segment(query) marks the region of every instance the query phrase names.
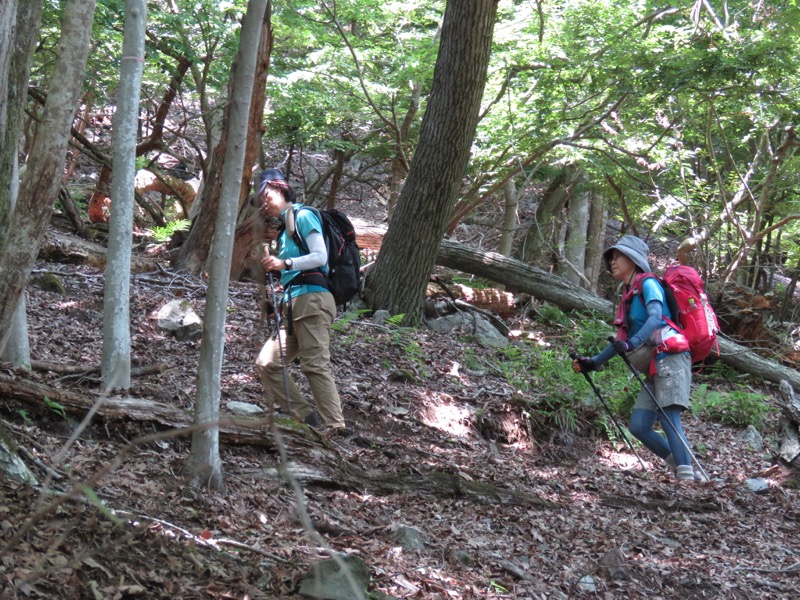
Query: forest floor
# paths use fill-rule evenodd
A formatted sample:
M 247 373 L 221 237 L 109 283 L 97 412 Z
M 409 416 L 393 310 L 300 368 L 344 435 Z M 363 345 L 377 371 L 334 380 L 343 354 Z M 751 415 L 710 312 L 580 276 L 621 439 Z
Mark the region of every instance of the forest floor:
M 394 475 L 445 473 L 540 499 L 542 503 L 510 502 L 508 496 L 443 494 L 412 487 L 392 494 L 344 486 L 305 486 L 303 501 L 318 538 L 301 525 L 291 488 L 266 474 L 280 465 L 280 455 L 265 447 L 222 445 L 221 452 L 227 490 L 223 493 L 192 489 L 182 480 L 190 450 L 191 436 L 177 435 L 140 444 L 131 441 L 158 431 L 157 425 L 96 418 L 57 464 L 56 458 L 81 418 L 63 414 L 57 405 L 39 408 L 0 397 L 2 419 L 41 482 L 52 468 L 52 490 L 86 489 L 81 502 L 0 480 L 0 598 L 297 598 L 299 579 L 313 564 L 335 552 L 361 557 L 370 568 L 374 597 L 434 599 L 657 598 L 795 598 L 800 580 L 800 492 L 796 475 L 774 462 L 768 448 L 752 450 L 737 431 L 687 415 L 685 429 L 712 482 L 680 484 L 640 446 L 647 472 L 625 446 L 591 434 L 592 426 L 566 431 L 530 413 L 504 375 L 488 367 L 499 352 L 466 340 L 462 334 L 380 327 L 363 317 L 335 328 L 332 346 L 334 368 L 351 434 L 332 444 L 343 460 L 367 472 Z M 165 274 L 133 276 L 131 306 L 133 367 L 167 363 L 169 370 L 135 378 L 128 394 L 191 410 L 196 386 L 199 340 L 179 341 L 158 330 L 152 315 L 170 299 L 185 298 L 202 314 L 205 289 L 202 282 Z M 33 359 L 75 366 L 99 365 L 102 345 L 102 273 L 82 267 L 38 263 L 37 272 L 56 272 L 67 290 L 64 295 L 31 287 L 27 299 Z M 260 323 L 256 284 L 232 285 L 223 371 L 222 409 L 232 399 L 266 407 L 253 363 L 268 328 Z M 569 331 L 544 327 L 520 316 L 520 324 L 543 349 L 563 351 L 563 390 L 574 395 L 581 422 L 588 423 L 600 411 L 569 366 L 568 349 L 574 342 Z M 36 370 L 27 375 L 6 367 L 3 373 L 90 395 L 99 393 L 97 373 L 78 375 Z M 765 477 L 770 487 L 760 494 L 749 490 L 744 480 Z M 417 548 L 401 537 L 405 526 L 420 532 Z M 764 426 L 767 440 L 775 425 L 774 415 Z M 467 368 L 477 358 L 487 369 Z M 761 388 L 770 403 L 773 391 Z

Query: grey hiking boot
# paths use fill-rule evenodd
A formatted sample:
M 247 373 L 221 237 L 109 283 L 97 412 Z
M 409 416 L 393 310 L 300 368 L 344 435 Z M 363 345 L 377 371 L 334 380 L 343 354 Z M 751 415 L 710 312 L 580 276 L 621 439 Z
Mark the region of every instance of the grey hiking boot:
M 698 469 L 694 469 L 694 481 L 701 483 L 708 483 L 710 480 L 707 476 L 703 474 L 703 472 Z

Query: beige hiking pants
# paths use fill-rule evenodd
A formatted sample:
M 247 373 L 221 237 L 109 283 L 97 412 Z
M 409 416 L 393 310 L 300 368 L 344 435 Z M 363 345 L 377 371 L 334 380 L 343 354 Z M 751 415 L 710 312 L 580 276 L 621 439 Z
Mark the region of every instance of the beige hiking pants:
M 295 359 L 299 359 L 300 370 L 307 378 L 315 405 L 324 426 L 345 427 L 340 400 L 332 373 L 330 361 L 330 340 L 331 326 L 337 310 L 332 295 L 327 292 L 313 292 L 298 296 L 292 300 L 293 335 L 287 335 L 285 322 L 279 333 L 279 339 L 274 336 L 268 340 L 259 353 L 256 363 L 268 402 L 275 399 L 283 410 L 302 421 L 313 412 L 314 407 L 301 393 L 289 374 L 288 367 Z M 289 404 L 286 399 L 284 376 L 284 363 L 289 393 Z M 282 348 L 284 361 L 280 360 Z

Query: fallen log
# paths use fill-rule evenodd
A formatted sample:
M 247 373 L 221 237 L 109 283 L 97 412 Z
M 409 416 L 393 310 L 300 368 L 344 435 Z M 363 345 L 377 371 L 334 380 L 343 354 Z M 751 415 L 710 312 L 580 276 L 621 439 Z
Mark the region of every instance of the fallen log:
M 292 458 L 291 470 L 296 480 L 307 485 L 363 490 L 378 494 L 416 493 L 431 496 L 464 498 L 479 502 L 508 504 L 558 509 L 558 504 L 525 492 L 500 488 L 488 483 L 467 480 L 456 474 L 435 471 L 428 473 L 376 473 L 363 470 L 345 460 L 339 450 L 318 433 L 310 428 L 276 424 Z M 82 416 L 96 403 L 101 403 L 96 413 L 101 419 L 155 424 L 162 428 L 176 430 L 176 435 L 187 434 L 193 424 L 189 411 L 147 399 L 122 396 L 102 396 L 88 393 L 84 390 L 78 393 L 0 373 L 0 397 L 47 409 L 57 403 L 66 413 Z M 226 417 L 219 419 L 219 436 L 222 443 L 263 447 L 273 450 L 276 446 L 270 433 L 267 418 Z M 265 477 L 280 479 L 279 471 L 259 470 Z M 308 462 L 301 462 L 304 455 Z
M 107 259 L 107 249 L 102 245 L 71 235 L 59 232 L 51 228 L 46 233 L 39 251 L 38 257 L 42 260 L 55 263 L 79 264 L 103 270 Z M 147 272 L 157 270 L 157 260 L 133 255 L 131 259 L 131 272 L 136 273 Z
M 517 260 L 492 252 L 482 252 L 459 243 L 446 240 L 441 243 L 436 264 L 468 273 L 502 284 L 508 288 L 530 294 L 534 297 L 554 304 L 564 310 L 593 311 L 607 317 L 610 323 L 613 312 L 612 303 L 570 283 L 560 277 Z M 723 336 L 719 336 L 720 360 L 738 371 L 751 374 L 777 384 L 785 379 L 794 389 L 800 389 L 800 372 L 764 358 L 745 347 L 735 343 Z

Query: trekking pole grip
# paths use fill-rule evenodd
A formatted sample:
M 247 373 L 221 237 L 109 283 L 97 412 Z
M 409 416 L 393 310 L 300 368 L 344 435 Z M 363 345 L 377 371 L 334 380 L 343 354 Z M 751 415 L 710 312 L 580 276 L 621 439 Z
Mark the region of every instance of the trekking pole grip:
M 638 370 L 635 368 L 628 357 L 626 352 L 618 352 L 618 354 L 623 360 L 632 372 L 637 375 L 639 374 Z M 608 336 L 607 340 L 612 344 L 617 340 L 612 336 Z

